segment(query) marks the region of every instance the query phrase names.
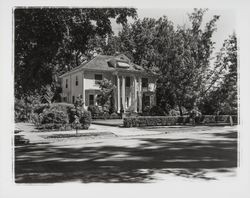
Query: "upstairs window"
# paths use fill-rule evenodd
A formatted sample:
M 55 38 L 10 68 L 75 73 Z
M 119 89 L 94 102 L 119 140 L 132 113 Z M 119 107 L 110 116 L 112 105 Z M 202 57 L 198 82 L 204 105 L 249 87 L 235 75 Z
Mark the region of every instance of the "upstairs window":
M 142 87 L 144 88 L 148 88 L 148 78 L 142 78 Z
M 78 76 L 76 76 L 76 78 L 75 85 L 78 86 Z
M 102 75 L 100 74 L 95 74 L 95 84 L 99 84 L 97 83 L 100 82 L 102 79 Z
M 66 79 L 65 89 L 66 88 L 68 88 L 68 79 Z
M 130 77 L 126 77 L 125 81 L 125 85 L 126 87 L 130 87 Z

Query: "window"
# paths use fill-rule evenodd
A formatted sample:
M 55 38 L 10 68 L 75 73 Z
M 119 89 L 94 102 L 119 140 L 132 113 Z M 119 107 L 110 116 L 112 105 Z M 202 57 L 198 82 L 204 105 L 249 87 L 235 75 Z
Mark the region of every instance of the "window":
M 97 83 L 100 82 L 102 79 L 102 75 L 100 74 L 95 74 L 95 84 L 99 84 Z
M 142 78 L 142 86 L 143 88 L 147 88 L 148 86 L 148 79 L 146 78 Z
M 126 106 L 128 109 L 129 105 L 129 97 L 127 97 L 126 100 Z
M 129 68 L 129 64 L 125 62 L 119 62 L 118 60 L 117 65 L 118 67 L 123 68 Z
M 72 103 L 75 103 L 75 96 L 72 96 Z
M 99 93 L 96 98 L 97 98 L 97 105 L 100 106 L 101 106 L 101 104 L 99 99 L 101 96 Z
M 126 87 L 130 87 L 130 77 L 126 77 L 125 81 L 125 85 Z
M 78 86 L 78 76 L 76 76 L 76 78 L 75 85 Z
M 92 95 L 89 95 L 89 105 L 94 105 L 94 95 L 90 94 Z
M 68 88 L 68 79 L 66 79 L 66 83 L 65 88 Z

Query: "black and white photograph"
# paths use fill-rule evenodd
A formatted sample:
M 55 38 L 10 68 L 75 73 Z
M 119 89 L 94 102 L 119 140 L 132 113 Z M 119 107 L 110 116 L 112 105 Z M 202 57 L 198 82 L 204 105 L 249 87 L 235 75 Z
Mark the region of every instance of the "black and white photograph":
M 247 149 L 241 148 L 246 140 L 243 132 L 244 124 L 242 113 L 243 100 L 241 85 L 245 63 L 239 60 L 244 56 L 244 47 L 239 44 L 244 42 L 239 26 L 239 9 L 193 5 L 188 7 L 162 7 L 154 8 L 139 6 L 74 6 L 69 4 L 68 6 L 50 6 L 16 5 L 11 7 L 11 63 L 10 67 L 12 78 L 11 107 L 12 131 L 3 131 L 10 133 L 10 160 L 9 167 L 12 186 L 33 188 L 41 186 L 72 185 L 80 185 L 84 188 L 89 185 L 129 185 L 133 189 L 137 184 L 162 186 L 167 191 L 167 184 L 184 183 L 201 185 L 220 184 L 224 186 L 217 195 L 221 197 L 227 193 L 234 197 L 241 194 L 228 193 L 243 175 L 248 182 L 242 184 L 242 190 L 249 182 L 249 177 L 241 169 L 248 160 L 243 157 Z M 161 193 L 153 193 L 156 197 L 165 196 Z M 239 197 L 249 197 L 248 193 Z M 181 184 L 175 189 L 181 189 Z M 135 194 L 140 197 L 145 195 Z

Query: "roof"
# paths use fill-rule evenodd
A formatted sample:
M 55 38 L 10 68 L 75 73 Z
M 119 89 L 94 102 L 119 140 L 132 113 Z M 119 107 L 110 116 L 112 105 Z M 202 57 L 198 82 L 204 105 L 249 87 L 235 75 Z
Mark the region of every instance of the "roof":
M 81 71 L 87 70 L 108 71 L 112 72 L 117 71 L 123 71 L 139 73 L 149 74 L 143 67 L 135 64 L 131 62 L 131 61 L 128 57 L 123 54 L 121 54 L 116 56 L 98 55 L 89 61 L 81 64 L 81 65 L 73 69 L 72 70 L 61 75 L 60 77 L 62 77 L 75 72 L 78 71 L 83 70 Z M 149 73 L 152 74 L 153 76 L 153 73 Z

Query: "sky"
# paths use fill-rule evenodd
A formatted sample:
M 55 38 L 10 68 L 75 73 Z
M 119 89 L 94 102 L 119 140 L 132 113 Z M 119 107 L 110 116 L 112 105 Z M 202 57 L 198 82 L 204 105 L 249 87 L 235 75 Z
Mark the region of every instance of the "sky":
M 234 11 L 232 10 L 227 9 L 219 10 L 213 10 L 209 9 L 205 14 L 203 20 L 203 24 L 207 23 L 211 18 L 212 20 L 213 15 L 220 15 L 220 18 L 218 22 L 217 20 L 217 29 L 213 36 L 212 40 L 215 42 L 215 48 L 214 53 L 218 52 L 222 46 L 224 40 L 228 38 L 229 35 L 233 33 L 236 29 L 236 15 Z M 154 8 L 150 9 L 137 9 L 138 18 L 142 19 L 146 17 L 150 18 L 154 18 L 157 19 L 165 15 L 167 18 L 173 22 L 175 26 L 180 25 L 189 24 L 188 19 L 188 13 L 190 13 L 194 10 L 190 9 L 157 9 Z M 113 30 L 116 35 L 122 28 L 122 26 L 117 24 L 113 22 L 112 25 Z M 133 23 L 133 19 L 129 19 L 129 23 Z

